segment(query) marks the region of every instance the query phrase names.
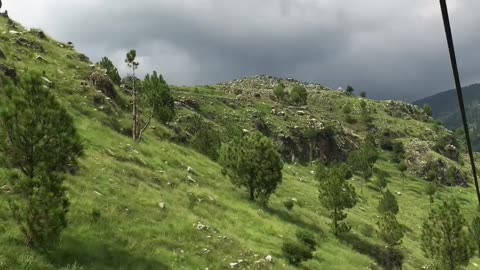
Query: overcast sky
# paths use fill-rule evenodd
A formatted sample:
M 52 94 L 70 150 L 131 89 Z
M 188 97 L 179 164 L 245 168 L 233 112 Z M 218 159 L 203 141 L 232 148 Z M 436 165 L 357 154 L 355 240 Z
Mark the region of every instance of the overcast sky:
M 358 92 L 365 91 L 373 98 L 414 100 L 441 91 L 454 88 L 438 0 L 208 0 L 3 0 L 3 9 L 8 9 L 11 17 L 26 26 L 41 28 L 55 39 L 74 42 L 77 49 L 96 61 L 107 55 L 125 75 L 127 71 L 123 60 L 127 50 L 135 48 L 141 64 L 139 70 L 143 74 L 156 70 L 164 75 L 169 83 L 177 85 L 211 84 L 252 75 L 262 74 L 294 78 L 302 81 L 317 82 L 335 89 L 340 86 L 352 85 Z M 448 0 L 463 85 L 480 82 L 480 31 L 479 0 Z

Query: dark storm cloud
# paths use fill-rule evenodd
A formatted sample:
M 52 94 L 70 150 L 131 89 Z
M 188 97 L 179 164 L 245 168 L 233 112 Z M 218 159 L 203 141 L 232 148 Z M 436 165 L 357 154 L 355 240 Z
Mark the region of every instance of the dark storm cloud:
M 363 0 L 125 0 L 121 1 L 107 0 L 73 0 L 69 1 L 47 0 L 33 2 L 25 0 L 5 0 L 4 5 L 15 19 L 29 26 L 41 27 L 55 38 L 73 41 L 79 50 L 96 60 L 105 55 L 114 60 L 122 72 L 128 72 L 122 61 L 127 49 L 136 48 L 140 56 L 141 72 L 146 73 L 156 70 L 164 74 L 170 83 L 184 85 L 213 83 L 256 74 L 266 74 L 319 82 L 333 88 L 350 84 L 360 91 L 367 91 L 371 97 L 390 99 L 413 99 L 451 88 L 452 82 L 440 13 L 437 1 L 423 0 Z M 480 40 L 480 36 L 476 30 L 480 21 L 475 12 L 480 6 L 477 0 L 449 1 L 462 74 L 465 84 L 480 81 L 480 70 L 477 66 L 480 56 L 476 45 Z

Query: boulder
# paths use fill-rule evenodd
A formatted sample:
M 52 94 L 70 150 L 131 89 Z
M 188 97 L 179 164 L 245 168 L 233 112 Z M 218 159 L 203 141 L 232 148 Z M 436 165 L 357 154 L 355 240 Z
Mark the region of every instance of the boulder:
M 270 263 L 273 263 L 273 257 L 271 255 L 267 255 L 265 258 L 265 262 L 266 261 Z
M 35 60 L 39 62 L 45 63 L 49 63 L 46 59 L 39 55 L 37 56 L 36 56 Z

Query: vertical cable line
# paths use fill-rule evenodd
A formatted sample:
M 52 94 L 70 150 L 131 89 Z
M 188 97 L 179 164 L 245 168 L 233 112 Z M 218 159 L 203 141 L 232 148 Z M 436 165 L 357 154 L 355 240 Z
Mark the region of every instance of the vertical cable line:
M 448 46 L 452 67 L 459 104 L 460 109 L 465 133 L 466 142 L 468 149 L 473 176 L 476 189 L 477 198 L 480 206 L 480 192 L 474 158 L 471 143 L 469 131 L 468 124 L 466 116 L 464 103 L 462 91 L 458 69 L 454 46 L 447 5 L 446 0 L 440 0 L 440 4 L 441 8 Z

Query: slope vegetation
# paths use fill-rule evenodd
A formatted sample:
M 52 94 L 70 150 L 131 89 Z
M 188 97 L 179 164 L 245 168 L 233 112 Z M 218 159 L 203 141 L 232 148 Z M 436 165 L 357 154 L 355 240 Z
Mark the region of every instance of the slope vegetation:
M 327 163 L 345 160 L 351 150 L 360 146 L 369 132 L 380 141 L 386 137 L 403 142 L 407 149 L 408 172 L 403 176 L 387 151 L 382 151 L 375 167 L 388 173 L 389 190 L 396 194 L 400 208 L 398 219 L 408 229 L 401 248 L 405 255 L 404 269 L 418 269 L 429 264 L 420 249 L 420 225 L 429 208 L 429 198 L 424 195 L 427 159 L 441 161 L 442 169 L 455 167 L 467 178 L 465 187 L 456 186 L 441 188 L 436 200 L 454 196 L 461 202 L 463 213 L 470 218 L 475 212 L 475 201 L 463 155 L 453 160 L 432 150 L 432 146 L 439 137 L 450 133 L 445 129 L 436 127 L 432 120 L 416 107 L 399 102 L 379 102 L 357 98 L 313 84 L 304 84 L 309 93 L 308 102 L 305 106 L 290 106 L 271 97 L 272 89 L 282 81 L 288 90 L 299 82 L 261 76 L 211 86 L 174 88 L 177 110 L 176 120 L 167 126 L 154 122 L 141 143 L 135 144 L 128 135 L 130 120 L 127 97 L 118 86 L 113 88 L 98 83 L 93 74 L 103 74 L 101 70 L 67 44 L 60 43 L 35 30 L 28 31 L 11 21 L 0 18 L 0 50 L 6 56 L 0 60 L 0 73 L 13 79 L 33 69 L 44 73 L 45 84 L 74 118 L 85 147 L 85 156 L 80 160 L 81 168 L 77 174 L 68 178 L 68 195 L 71 202 L 68 227 L 64 233 L 60 246 L 47 254 L 38 253 L 25 247 L 22 236 L 10 215 L 7 202 L 14 197 L 0 169 L 0 269 L 293 269 L 282 256 L 281 247 L 284 239 L 293 239 L 298 228 L 314 232 L 319 244 L 313 259 L 302 264 L 302 269 L 375 269 L 384 244 L 377 235 L 377 204 L 381 195 L 370 183 L 363 187 L 362 180 L 356 176 L 351 180 L 361 200 L 348 214 L 348 221 L 352 227 L 350 236 L 339 239 L 331 234 L 326 210 L 321 207 L 318 198 L 318 185 L 312 174 L 315 168 L 310 162 L 317 159 Z M 221 173 L 221 167 L 209 158 L 197 152 L 189 125 L 192 116 L 228 138 L 229 132 L 251 132 L 259 129 L 278 144 L 286 161 L 283 182 L 266 207 L 249 201 L 245 190 L 237 188 Z M 366 102 L 374 124 L 368 131 L 359 118 L 362 99 Z M 345 123 L 342 108 L 351 103 L 353 117 L 359 121 L 351 124 Z M 310 126 L 322 131 L 313 137 L 302 137 L 303 131 Z M 284 202 L 293 198 L 297 201 L 292 211 L 285 209 Z M 264 259 L 271 255 L 272 263 Z

